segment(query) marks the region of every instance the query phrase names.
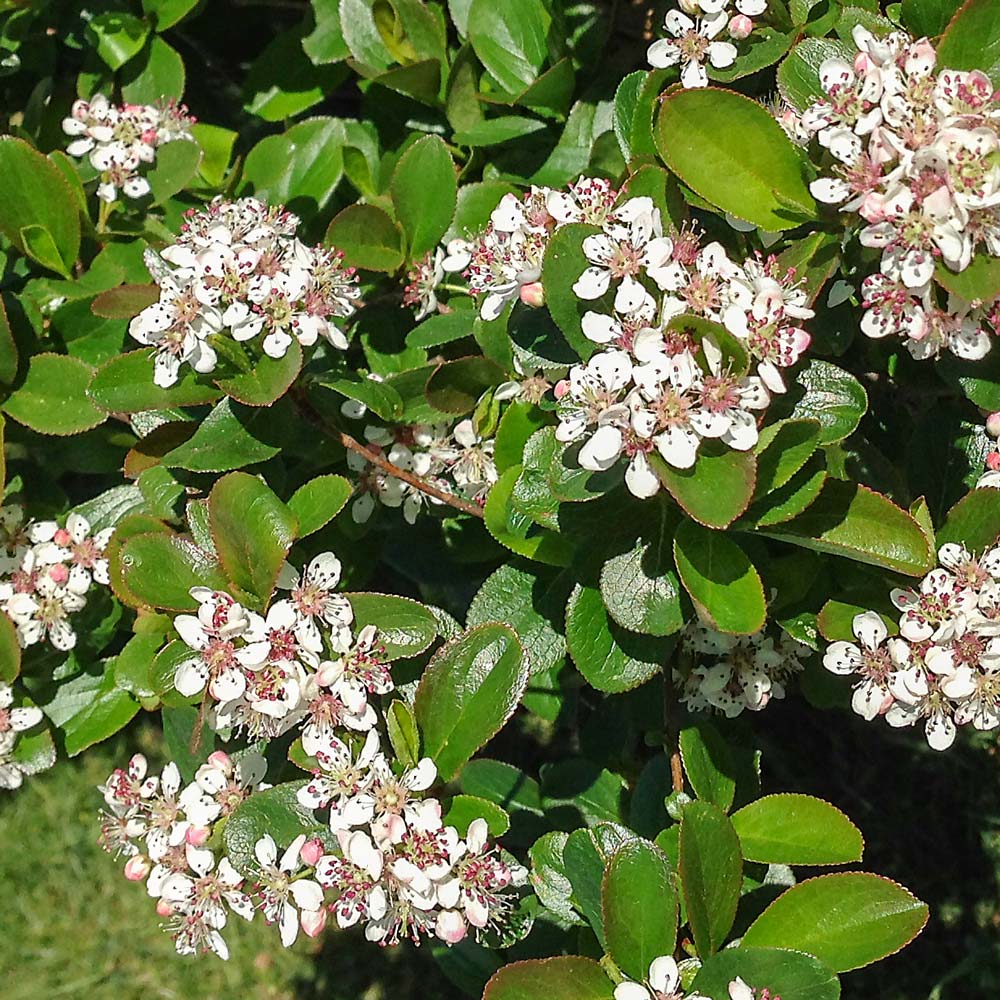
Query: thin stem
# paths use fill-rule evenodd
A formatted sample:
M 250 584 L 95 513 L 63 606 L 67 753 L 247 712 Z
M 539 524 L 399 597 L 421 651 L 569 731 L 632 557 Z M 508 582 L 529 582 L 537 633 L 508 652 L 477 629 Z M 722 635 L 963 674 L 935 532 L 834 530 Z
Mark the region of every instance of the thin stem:
M 483 510 L 479 505 L 461 498 L 441 489 L 411 472 L 403 469 L 390 462 L 383 454 L 362 444 L 350 435 L 327 423 L 309 402 L 299 392 L 296 396 L 297 403 L 307 416 L 330 436 L 340 441 L 343 446 L 359 455 L 388 474 L 406 483 L 421 492 L 465 513 L 480 519 L 484 518 Z
M 206 686 L 203 698 L 199 706 L 197 717 L 191 735 L 189 743 L 189 749 L 192 755 L 197 754 L 200 748 L 210 695 Z
M 679 703 L 670 665 L 663 664 L 663 706 L 664 728 L 664 750 L 669 759 L 673 792 L 682 792 L 684 788 L 684 779 L 681 755 L 679 747 Z
M 113 210 L 114 202 L 109 202 L 101 198 L 99 200 L 99 208 L 98 217 L 95 230 L 99 233 L 103 233 L 106 231 L 107 223 Z
M 468 287 L 444 282 L 437 284 L 438 289 L 455 293 L 463 294 L 467 296 L 471 296 L 471 293 Z

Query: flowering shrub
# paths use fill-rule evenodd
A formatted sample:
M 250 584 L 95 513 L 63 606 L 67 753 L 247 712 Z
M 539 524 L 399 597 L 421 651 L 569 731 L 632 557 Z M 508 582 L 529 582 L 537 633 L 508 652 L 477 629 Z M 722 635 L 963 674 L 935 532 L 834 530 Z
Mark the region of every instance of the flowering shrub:
M 198 38 L 229 29 L 215 4 L 146 0 L 96 14 L 75 4 L 21 4 L 0 14 L 5 130 L 0 142 L 0 372 L 5 492 L 0 517 L 0 785 L 5 791 L 123 730 L 141 711 L 159 717 L 170 761 L 155 775 L 137 753 L 101 785 L 100 839 L 185 956 L 239 950 L 238 918 L 276 924 L 275 947 L 340 931 L 385 947 L 429 945 L 459 994 L 495 1000 L 837 1000 L 841 976 L 902 950 L 924 929 L 929 907 L 892 879 L 861 870 L 863 836 L 837 804 L 773 787 L 757 746 L 784 753 L 771 702 L 808 700 L 834 729 L 850 712 L 923 733 L 934 752 L 1000 726 L 1000 69 L 1000 29 L 991 0 L 831 3 L 698 0 L 647 6 L 538 0 L 316 0 L 246 13 L 265 50 L 224 68 L 200 61 Z

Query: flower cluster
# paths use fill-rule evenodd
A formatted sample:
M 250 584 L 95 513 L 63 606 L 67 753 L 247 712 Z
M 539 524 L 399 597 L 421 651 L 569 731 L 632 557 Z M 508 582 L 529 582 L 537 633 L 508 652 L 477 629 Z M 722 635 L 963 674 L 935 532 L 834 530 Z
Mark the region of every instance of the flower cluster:
M 129 333 L 137 342 L 154 348 L 156 384 L 167 388 L 175 383 L 185 362 L 201 374 L 214 371 L 218 362 L 217 347 L 229 353 L 242 354 L 241 345 L 261 336 L 261 350 L 271 358 L 283 358 L 294 340 L 308 347 L 324 336 L 336 349 L 347 349 L 347 340 L 334 321 L 353 315 L 360 292 L 353 269 L 344 267 L 340 250 L 308 247 L 295 236 L 300 220 L 280 206 L 271 207 L 251 197 L 229 202 L 218 197 L 206 209 L 190 211 L 175 243 L 158 253 L 147 251 L 146 263 L 160 290 L 159 300 L 140 312 L 129 324 Z M 225 345 L 215 337 L 225 330 L 231 339 Z
M 0 789 L 14 790 L 20 786 L 25 775 L 32 773 L 34 769 L 19 759 L 15 752 L 19 737 L 18 734 L 34 727 L 42 720 L 42 711 L 36 707 L 31 706 L 12 708 L 14 693 L 12 687 L 0 681 Z
M 390 427 L 367 424 L 363 430 L 364 443 L 369 450 L 385 457 L 388 463 L 416 476 L 446 493 L 482 504 L 499 475 L 493 458 L 494 440 L 478 435 L 472 419 L 464 419 L 453 426 L 424 424 Z M 365 523 L 370 519 L 378 503 L 390 508 L 401 508 L 406 522 L 413 524 L 426 505 L 439 505 L 443 502 L 421 491 L 369 461 L 361 454 L 349 450 L 347 457 L 348 467 L 357 474 L 357 495 L 352 505 L 352 517 L 356 523 Z M 356 413 L 351 407 L 347 412 Z
M 216 858 L 216 852 L 205 845 L 212 839 L 214 824 L 230 815 L 249 795 L 267 786 L 262 783 L 266 768 L 265 760 L 250 752 L 236 760 L 218 750 L 198 769 L 192 782 L 183 787 L 177 764 L 168 762 L 159 776 L 149 775 L 146 757 L 136 753 L 124 769 L 116 769 L 100 788 L 107 808 L 102 815 L 101 846 L 112 855 L 125 857 L 124 874 L 131 881 L 144 881 L 149 896 L 157 900 L 157 914 L 168 919 L 165 926 L 173 938 L 180 955 L 211 951 L 226 960 L 229 950 L 221 934 L 231 911 L 249 921 L 254 916 L 254 902 L 244 888 L 244 880 L 227 857 Z
M 506 194 L 491 215 L 487 228 L 470 242 L 456 240 L 449 244 L 444 264 L 455 271 L 464 269 L 471 294 L 482 297 L 481 316 L 487 320 L 496 319 L 511 301 L 519 297 L 528 305 L 539 307 L 545 300 L 541 282 L 543 258 L 551 236 L 562 226 L 571 223 L 604 224 L 618 195 L 606 180 L 581 177 L 563 192 L 544 187 L 533 187 L 521 198 L 513 194 Z
M 862 245 L 881 250 L 880 272 L 864 279 L 862 330 L 870 337 L 899 336 L 913 356 L 921 360 L 948 350 L 964 359 L 982 359 L 1000 328 L 998 302 L 967 301 L 951 294 L 943 307 L 932 279 L 939 261 L 952 272 L 964 271 L 978 252 L 1000 257 L 1000 128 L 997 124 L 1000 106 L 990 79 L 980 71 L 936 70 L 937 53 L 927 39 L 914 40 L 899 32 L 879 40 L 859 25 L 852 32 L 859 53 L 852 64 L 841 58 L 826 59 L 820 67 L 820 81 L 827 96 L 804 111 L 802 124 L 837 161 L 832 175 L 813 181 L 810 189 L 818 199 L 859 215 L 865 224 L 858 235 Z
M 173 626 L 192 653 L 177 665 L 173 684 L 184 696 L 195 696 L 206 690 L 212 705 L 211 719 L 217 729 L 240 729 L 254 738 L 272 738 L 304 722 L 304 739 L 342 724 L 359 731 L 370 729 L 377 719 L 368 697 L 392 690 L 391 676 L 383 661 L 375 627 L 368 625 L 352 638 L 353 611 L 348 600 L 334 591 L 341 575 L 341 562 L 331 553 L 321 553 L 311 561 L 300 576 L 287 565 L 279 577 L 278 587 L 289 592 L 287 597 L 274 602 L 263 616 L 247 609 L 227 593 L 196 587 L 190 592 L 199 605 L 196 615 L 177 615 Z
M 869 721 L 882 714 L 893 727 L 907 727 L 923 721 L 928 744 L 937 751 L 949 748 L 955 739 L 957 726 L 971 723 L 977 730 L 991 730 L 1000 726 L 1000 545 L 977 557 L 958 544 L 947 543 L 939 549 L 939 566 L 925 576 L 917 589 L 894 589 L 890 596 L 899 613 L 899 635 L 891 638 L 882 617 L 870 610 L 853 618 L 854 643 L 843 641 L 831 643 L 824 657 L 824 666 L 835 674 L 857 676 L 851 707 Z
M 641 983 L 625 980 L 614 989 L 614 1000 L 708 1000 L 701 993 L 686 993 L 681 987 L 681 970 L 673 956 L 659 956 L 651 962 L 646 980 Z M 751 987 L 739 976 L 728 984 L 729 1000 L 781 1000 L 780 996 L 773 994 L 766 988 L 758 991 Z
M 786 391 L 782 370 L 796 363 L 811 341 L 800 322 L 813 316 L 805 293 L 776 258 L 756 257 L 736 265 L 718 242 L 702 246 L 698 234 L 690 230 L 664 235 L 659 212 L 648 197 L 630 199 L 612 211 L 601 232 L 584 240 L 583 249 L 590 263 L 573 287 L 583 301 L 594 301 L 614 289 L 613 312 L 586 312 L 581 323 L 586 337 L 606 348 L 572 370 L 556 388 L 560 421 L 556 436 L 565 443 L 585 440 L 578 458 L 581 468 L 605 471 L 627 455 L 626 485 L 638 497 L 650 497 L 659 490 L 659 481 L 647 458 L 654 450 L 673 468 L 691 468 L 703 439 L 716 439 L 736 450 L 748 450 L 758 442 L 757 415 L 769 405 L 771 394 Z M 700 336 L 689 316 L 721 324 L 738 343 L 728 356 L 713 336 Z
M 767 8 L 767 0 L 736 0 L 735 5 L 729 0 L 679 0 L 680 10 L 670 10 L 665 17 L 664 27 L 670 36 L 653 42 L 648 48 L 647 59 L 654 68 L 663 69 L 679 65 L 681 69 L 680 81 L 684 88 L 700 88 L 709 85 L 705 61 L 718 70 L 732 66 L 739 53 L 737 46 L 730 42 L 717 40 L 725 30 L 733 41 L 746 40 L 755 28 L 752 18 L 764 13 Z
M 63 528 L 55 520 L 25 523 L 23 508 L 16 506 L 0 507 L 0 608 L 14 623 L 18 641 L 23 649 L 46 640 L 57 650 L 68 651 L 76 645 L 77 637 L 69 617 L 86 607 L 86 595 L 93 583 L 108 585 L 108 563 L 103 553 L 112 533 L 110 528 L 92 535 L 90 522 L 80 514 L 70 513 Z
M 507 863 L 487 841 L 487 823 L 480 818 L 471 822 L 464 839 L 455 827 L 444 825 L 440 801 L 420 795 L 436 780 L 436 767 L 426 758 L 399 775 L 380 749 L 378 733 L 372 729 L 358 750 L 333 736 L 324 745 L 311 747 L 318 763 L 311 782 L 299 791 L 299 803 L 308 808 L 329 810 L 329 824 L 339 846 L 339 854 L 325 854 L 316 861 L 316 880 L 337 898 L 330 908 L 342 929 L 363 921 L 367 939 L 387 946 L 408 938 L 418 944 L 422 936 L 433 935 L 451 945 L 465 939 L 470 927 L 476 932 L 500 924 L 510 911 L 515 897 L 507 890 L 525 880 L 524 870 Z
M 745 710 L 760 711 L 774 698 L 783 699 L 789 679 L 804 669 L 803 660 L 813 652 L 810 648 L 786 635 L 773 636 L 761 631 L 749 636 L 738 636 L 719 632 L 698 622 L 693 622 L 686 627 L 681 637 L 682 648 L 692 664 L 691 670 L 677 677 L 681 685 L 680 699 L 692 711 L 716 710 L 733 719 Z
M 139 173 L 143 164 L 153 164 L 157 149 L 164 144 L 178 140 L 194 141 L 190 130 L 195 121 L 185 107 L 170 101 L 157 105 L 113 104 L 104 96 L 99 94 L 88 100 L 77 100 L 62 123 L 63 131 L 73 139 L 67 146 L 67 154 L 77 158 L 87 156 L 92 166 L 101 173 L 97 193 L 102 202 L 113 203 L 121 193 L 130 198 L 141 198 L 150 192 L 150 183 Z

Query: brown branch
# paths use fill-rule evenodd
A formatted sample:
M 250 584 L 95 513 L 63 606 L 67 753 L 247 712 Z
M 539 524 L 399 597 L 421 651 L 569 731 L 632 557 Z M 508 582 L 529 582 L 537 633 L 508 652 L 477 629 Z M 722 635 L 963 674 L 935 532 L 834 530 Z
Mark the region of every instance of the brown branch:
M 672 785 L 672 792 L 684 792 L 684 777 L 681 753 L 679 747 L 679 739 L 680 721 L 678 717 L 680 707 L 678 697 L 669 663 L 665 663 L 662 670 L 663 684 L 664 749 L 669 759 Z
M 327 423 L 314 407 L 300 394 L 296 394 L 296 401 L 308 417 L 330 436 L 336 438 L 347 449 L 363 457 L 370 463 L 390 475 L 406 483 L 415 489 L 443 503 L 472 516 L 483 519 L 484 515 L 483 509 L 477 504 L 463 499 L 438 487 L 409 471 L 403 469 L 390 462 L 383 454 L 362 444 L 350 435 Z

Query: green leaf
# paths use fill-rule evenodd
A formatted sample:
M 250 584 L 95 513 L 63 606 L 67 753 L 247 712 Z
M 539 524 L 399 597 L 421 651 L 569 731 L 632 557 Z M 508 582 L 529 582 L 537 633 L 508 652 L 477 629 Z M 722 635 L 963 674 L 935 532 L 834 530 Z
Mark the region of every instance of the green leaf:
M 502 144 L 547 129 L 546 123 L 537 119 L 514 115 L 505 116 L 481 121 L 455 133 L 454 141 L 457 145 L 471 147 L 488 147 Z
M 266 607 L 297 531 L 296 517 L 263 481 L 246 473 L 234 472 L 216 481 L 209 497 L 209 509 L 212 537 L 223 568 L 229 580 L 242 591 L 258 598 L 260 608 Z
M 158 301 L 160 292 L 159 287 L 151 283 L 145 284 L 122 284 L 98 294 L 91 302 L 91 312 L 96 316 L 109 319 L 131 319 L 148 306 Z
M 566 653 L 566 642 L 559 630 L 559 625 L 566 586 L 561 579 L 539 567 L 522 567 L 507 563 L 486 579 L 469 606 L 467 622 L 470 627 L 488 622 L 502 621 L 509 625 L 518 635 L 528 657 L 532 674 L 548 671 L 562 663 Z
M 21 233 L 28 227 L 40 227 L 48 233 L 58 254 L 58 259 L 38 261 L 69 279 L 79 253 L 81 236 L 79 208 L 71 188 L 57 166 L 22 140 L 4 135 L 0 140 L 0 174 L 4 179 L 4 196 L 0 201 L 0 230 L 18 249 L 27 250 Z
M 433 758 L 442 777 L 450 780 L 473 754 L 499 731 L 516 709 L 528 682 L 528 663 L 516 634 L 507 626 L 493 623 L 475 627 L 443 646 L 433 657 L 425 670 L 416 693 L 414 707 L 424 740 L 426 753 Z
M 868 402 L 866 390 L 853 376 L 834 365 L 818 359 L 811 359 L 798 373 L 778 408 L 783 413 L 791 406 L 787 415 L 795 418 L 816 419 L 821 425 L 820 445 L 826 445 L 840 441 L 852 434 L 867 410 Z
M 242 184 L 262 200 L 284 204 L 308 217 L 322 212 L 330 201 L 343 175 L 345 135 L 344 124 L 339 119 L 319 117 L 295 124 L 283 134 L 265 137 L 248 153 L 244 166 Z
M 460 415 L 472 412 L 484 390 L 500 385 L 504 380 L 505 374 L 498 364 L 480 356 L 471 356 L 441 363 L 436 367 L 428 380 L 425 392 L 431 406 L 444 413 Z
M 624 803 L 628 787 L 622 777 L 588 760 L 576 758 L 542 765 L 540 770 L 545 813 L 553 822 L 570 827 L 579 826 L 581 820 L 590 827 L 597 827 L 602 824 L 622 822 L 624 815 Z M 598 884 L 600 879 L 600 870 L 597 877 Z
M 528 812 L 538 816 L 542 816 L 542 804 L 540 790 L 537 782 L 518 768 L 504 762 L 482 758 L 478 758 L 467 763 L 462 770 L 460 780 L 462 790 L 468 794 L 484 798 L 501 806 L 508 812 Z
M 578 584 L 570 596 L 566 611 L 566 639 L 569 651 L 577 668 L 592 687 L 610 693 L 620 693 L 640 686 L 660 671 L 673 647 L 673 640 L 630 632 L 611 620 L 597 588 Z
M 18 367 L 18 349 L 14 340 L 5 305 L 3 298 L 0 295 L 0 385 L 9 386 L 15 381 Z
M 734 921 L 742 880 L 742 865 L 739 840 L 731 822 L 715 805 L 701 801 L 695 801 L 686 806 L 681 815 L 679 849 L 679 870 L 687 917 L 699 955 L 704 959 L 720 950 Z
M 698 799 L 712 804 L 727 813 L 734 802 L 736 787 L 736 770 L 729 747 L 714 725 L 708 722 L 701 722 L 684 727 L 679 733 L 679 744 L 685 773 Z
M 511 94 L 520 93 L 537 78 L 548 55 L 548 37 L 552 27 L 552 17 L 542 0 L 506 0 L 501 4 L 488 0 L 473 0 L 468 17 L 468 36 L 479 60 L 504 90 Z
M 107 412 L 130 413 L 181 406 L 188 406 L 214 402 L 222 393 L 204 376 L 199 376 L 191 369 L 185 366 L 177 383 L 168 389 L 156 386 L 153 381 L 153 356 L 147 349 L 139 349 L 115 357 L 98 368 L 89 383 L 87 394 L 96 405 Z
M 226 398 L 222 400 L 202 422 L 193 436 L 177 448 L 163 456 L 163 465 L 199 472 L 222 472 L 265 461 L 278 453 L 281 449 L 262 440 L 274 426 L 277 416 L 267 408 L 248 409 Z
M 21 665 L 21 650 L 13 623 L 6 614 L 0 616 L 0 682 L 9 684 L 15 680 L 20 673 Z
M 840 1000 L 840 986 L 836 975 L 820 961 L 811 955 L 782 948 L 755 948 L 742 946 L 735 949 L 727 949 L 709 958 L 700 968 L 690 988 L 711 1000 L 730 1000 L 729 984 L 739 976 L 758 996 L 764 988 L 770 990 L 770 996 L 784 1000 Z
M 64 737 L 67 754 L 72 758 L 89 747 L 108 738 L 124 728 L 139 711 L 139 703 L 125 691 L 115 688 L 113 671 L 109 672 L 85 707 L 60 725 Z
M 732 66 L 720 70 L 710 66 L 708 72 L 711 80 L 729 83 L 759 72 L 779 61 L 788 51 L 796 37 L 795 33 L 782 33 L 767 25 L 759 26 L 755 25 L 755 29 Z
M 198 5 L 199 0 L 142 0 L 142 8 L 144 12 L 152 17 L 157 31 L 163 31 L 172 27 L 179 22 Z
M 407 768 L 415 767 L 420 759 L 420 736 L 412 710 L 403 700 L 395 699 L 389 706 L 385 714 L 387 731 L 391 745 L 401 764 Z
M 111 70 L 117 70 L 139 53 L 142 49 L 150 30 L 146 22 L 130 14 L 118 12 L 106 12 L 93 17 L 87 24 L 87 35 L 95 46 L 98 54 Z
M 996 77 L 1000 71 L 1000 21 L 997 17 L 997 9 L 992 0 L 966 0 L 949 24 L 937 48 L 939 65 L 957 70 L 981 70 L 991 77 Z
M 334 247 L 344 252 L 344 262 L 349 266 L 376 272 L 394 273 L 402 266 L 404 259 L 401 230 L 383 210 L 371 205 L 354 204 L 343 209 L 331 222 L 324 239 L 325 245 Z
M 183 59 L 176 50 L 159 36 L 154 36 L 145 49 L 144 58 L 132 62 L 123 75 L 122 96 L 126 102 L 141 104 L 153 104 L 165 99 L 180 101 L 183 96 L 185 83 L 185 72 Z
M 965 545 L 972 552 L 982 552 L 992 546 L 1000 533 L 1000 491 L 992 488 L 982 488 L 971 491 L 949 510 L 944 523 L 937 533 L 937 546 L 951 542 Z
M 341 61 L 349 57 L 351 53 L 346 43 L 340 17 L 339 0 L 311 0 L 311 4 L 315 25 L 311 33 L 302 40 L 303 50 L 314 64 L 321 65 Z
M 115 684 L 118 689 L 128 692 L 138 698 L 154 697 L 160 694 L 154 681 L 151 670 L 153 662 L 164 641 L 162 634 L 142 634 L 133 636 L 126 644 L 124 648 L 112 662 Z
M 681 603 L 681 588 L 673 561 L 672 541 L 678 518 L 661 496 L 653 505 L 657 510 L 633 546 L 625 552 L 611 556 L 603 565 L 600 577 L 600 592 L 608 612 L 617 624 L 633 632 L 666 637 L 678 631 L 685 625 Z
M 718 442 L 702 443 L 695 465 L 688 469 L 677 469 L 667 464 L 658 454 L 652 453 L 647 457 L 664 486 L 690 517 L 702 524 L 714 528 L 725 528 L 746 510 L 754 493 L 757 471 L 754 453 L 736 451 Z
M 61 436 L 78 434 L 97 426 L 106 419 L 106 414 L 88 399 L 87 388 L 94 370 L 83 361 L 69 356 L 53 354 L 36 354 L 31 358 L 25 379 L 3 405 L 4 411 L 20 423 L 42 434 Z
M 510 821 L 505 811 L 494 803 L 477 797 L 465 795 L 457 795 L 452 798 L 449 808 L 442 821 L 447 826 L 456 827 L 460 836 L 465 837 L 471 823 L 477 819 L 484 819 L 487 823 L 490 836 L 495 838 L 503 836 L 510 829 Z
M 348 398 L 359 401 L 378 416 L 387 421 L 400 420 L 404 415 L 404 404 L 400 394 L 390 381 L 380 381 L 368 378 L 351 379 L 347 378 L 330 379 L 323 378 L 316 380 L 322 385 Z
M 384 649 L 386 658 L 391 660 L 418 655 L 430 646 L 437 634 L 437 622 L 432 611 L 415 600 L 394 595 L 371 593 L 346 593 L 345 597 L 350 601 L 354 614 L 354 631 L 358 632 L 369 624 L 378 626 L 378 641 Z
M 601 892 L 603 875 L 606 865 L 614 851 L 630 838 L 621 839 L 614 831 L 611 840 L 595 830 L 577 829 L 570 834 L 563 851 L 566 874 L 572 886 L 571 904 L 586 918 L 603 950 L 607 948 L 604 934 Z M 608 825 L 608 830 L 617 831 Z
M 292 117 L 319 103 L 327 93 L 332 93 L 346 76 L 346 70 L 339 65 L 314 66 L 301 47 L 306 26 L 304 20 L 293 28 L 276 35 L 251 65 L 244 82 L 245 110 L 268 122 L 279 122 Z
M 514 962 L 503 967 L 488 981 L 482 1000 L 612 1000 L 612 985 L 598 963 L 592 959 L 573 956 L 558 956 L 551 958 Z
M 685 520 L 678 528 L 674 538 L 674 557 L 680 578 L 691 597 L 702 620 L 717 630 L 733 634 L 753 634 L 762 628 L 766 619 L 766 602 L 761 578 L 743 550 L 727 535 L 706 529 L 693 521 Z
M 913 37 L 934 37 L 942 33 L 955 13 L 962 6 L 962 0 L 902 0 L 901 7 L 902 24 Z
M 990 411 L 1000 409 L 1000 350 L 991 350 L 985 358 L 975 361 L 966 361 L 959 359 L 950 353 L 940 358 L 936 366 L 938 371 L 946 381 L 960 388 L 967 398 L 981 408 Z
M 672 866 L 666 856 L 656 847 L 641 840 L 623 845 L 613 856 L 604 873 L 602 885 L 602 901 L 603 923 L 608 951 L 618 967 L 631 979 L 638 981 L 646 979 L 651 961 L 660 956 L 673 954 L 676 943 L 678 920 L 677 894 Z
M 457 205 L 457 182 L 455 168 L 445 143 L 439 136 L 428 135 L 414 143 L 398 161 L 390 183 L 390 190 L 397 217 L 408 239 L 410 259 L 417 260 L 435 248 L 451 223 Z M 428 192 L 433 192 L 433 198 L 428 198 Z
M 827 479 L 827 474 L 822 456 L 813 455 L 802 469 L 794 475 L 786 484 L 763 497 L 750 507 L 740 525 L 751 525 L 757 529 L 773 526 L 793 519 L 810 507 L 819 496 Z
M 115 561 L 120 568 L 121 577 L 130 595 L 135 597 L 143 605 L 177 611 L 195 611 L 199 605 L 189 594 L 191 587 L 200 586 L 223 590 L 227 588 L 227 581 L 217 561 L 184 537 L 152 532 L 131 536 L 122 544 Z
M 656 125 L 657 150 L 669 168 L 689 187 L 716 206 L 768 231 L 791 229 L 817 216 L 817 208 L 804 179 L 802 162 L 793 144 L 770 114 L 757 103 L 737 93 L 712 88 L 679 91 L 668 95 L 663 101 Z M 738 146 L 729 141 L 735 133 L 742 137 Z
M 801 882 L 781 895 L 757 918 L 743 936 L 744 946 L 794 948 L 811 954 L 837 972 L 845 972 L 871 964 L 905 947 L 923 928 L 928 918 L 928 907 L 895 882 L 873 874 L 850 872 L 822 876 Z
M 768 864 L 809 865 L 834 865 L 860 861 L 864 850 L 864 842 L 860 831 L 840 810 L 821 799 L 799 794 L 777 794 L 766 796 L 747 805 L 732 815 L 731 820 L 740 840 L 743 857 L 748 860 Z
M 487 529 L 498 542 L 515 552 L 534 560 L 552 565 L 567 566 L 572 560 L 572 546 L 570 542 L 554 532 L 543 529 L 525 512 L 510 501 L 522 470 L 521 465 L 515 465 L 505 471 L 490 491 L 484 510 L 484 518 Z
M 759 533 L 821 552 L 844 556 L 856 561 L 913 576 L 923 576 L 934 563 L 934 554 L 929 541 L 914 518 L 882 495 L 860 485 L 828 478 L 819 496 L 806 511 L 789 521 Z
M 303 351 L 298 341 L 293 339 L 284 355 L 278 359 L 265 355 L 255 360 L 252 369 L 228 378 L 216 379 L 216 385 L 232 398 L 248 406 L 261 407 L 269 406 L 286 393 L 300 373 L 303 362 Z
M 155 164 L 147 175 L 151 190 L 153 204 L 161 205 L 188 186 L 196 177 L 203 153 L 197 142 L 189 140 L 176 140 L 168 143 L 158 149 Z
M 200 177 L 211 187 L 222 187 L 226 181 L 235 142 L 238 137 L 235 131 L 217 126 L 197 122 L 191 129 L 193 136 L 202 149 L 203 156 L 199 168 Z
M 772 491 L 785 485 L 808 460 L 819 446 L 821 430 L 818 421 L 809 419 L 779 421 L 761 430 L 756 452 L 758 457 L 755 498 L 765 496 Z
M 566 872 L 564 853 L 568 838 L 566 832 L 549 832 L 539 837 L 529 850 L 531 865 L 530 880 L 531 886 L 543 906 L 568 925 L 582 925 L 583 921 L 578 915 L 571 902 L 572 886 Z
M 254 848 L 259 839 L 269 834 L 277 846 L 279 854 L 300 834 L 320 836 L 326 830 L 313 817 L 312 812 L 299 804 L 296 797 L 298 790 L 306 784 L 306 779 L 282 784 L 254 793 L 239 804 L 228 818 L 223 830 L 225 851 L 236 870 L 245 877 L 252 878 L 259 865 L 255 857 Z
M 957 273 L 941 263 L 935 270 L 935 281 L 949 292 L 969 302 L 979 301 L 990 303 L 1000 295 L 1000 260 L 985 253 L 977 253 L 966 269 Z
M 297 489 L 288 502 L 288 506 L 296 518 L 299 526 L 298 537 L 303 538 L 321 529 L 338 515 L 349 499 L 353 491 L 353 485 L 343 476 L 328 474 L 314 478 Z

